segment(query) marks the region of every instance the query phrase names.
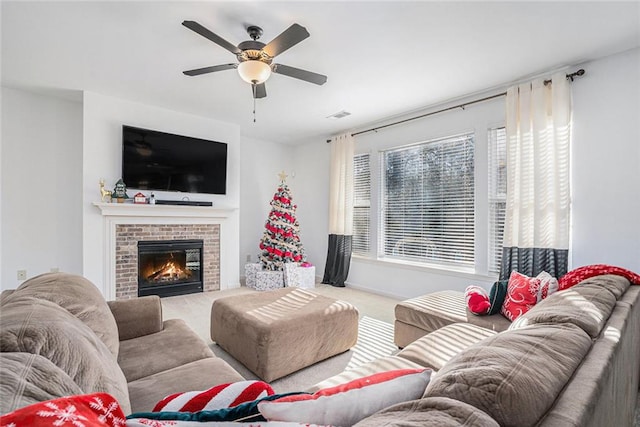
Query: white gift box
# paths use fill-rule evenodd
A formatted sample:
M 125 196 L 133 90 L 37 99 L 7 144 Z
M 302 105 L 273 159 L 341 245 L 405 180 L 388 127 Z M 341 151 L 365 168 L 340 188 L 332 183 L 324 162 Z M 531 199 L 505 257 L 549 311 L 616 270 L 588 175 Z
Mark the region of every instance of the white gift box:
M 262 270 L 262 263 L 246 263 L 245 266 L 245 271 L 246 285 L 247 287 L 255 289 L 256 285 L 256 273 Z
M 274 271 L 265 270 L 256 272 L 256 278 L 255 285 L 253 289 L 261 291 L 278 289 L 284 286 L 284 277 L 283 271 Z
M 297 263 L 286 263 L 285 265 L 284 276 L 285 286 L 290 287 L 311 288 L 315 287 L 315 266 L 302 267 Z

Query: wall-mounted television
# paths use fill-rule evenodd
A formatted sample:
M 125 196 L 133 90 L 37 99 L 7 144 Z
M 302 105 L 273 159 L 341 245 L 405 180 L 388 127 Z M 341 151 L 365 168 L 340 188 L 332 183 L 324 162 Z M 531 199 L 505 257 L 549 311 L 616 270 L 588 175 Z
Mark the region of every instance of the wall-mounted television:
M 133 189 L 212 194 L 226 194 L 227 156 L 227 144 L 220 142 L 173 134 L 123 125 L 122 152 L 122 178 L 126 186 Z

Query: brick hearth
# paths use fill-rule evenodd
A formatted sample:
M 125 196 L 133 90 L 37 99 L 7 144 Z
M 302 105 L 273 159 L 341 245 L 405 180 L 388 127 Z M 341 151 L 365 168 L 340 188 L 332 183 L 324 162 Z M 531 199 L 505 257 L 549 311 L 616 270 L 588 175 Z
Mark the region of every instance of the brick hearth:
M 203 239 L 203 272 L 204 278 L 203 291 L 220 290 L 220 224 L 117 224 L 115 228 L 115 249 L 116 253 L 115 268 L 115 299 L 124 299 L 137 298 L 138 294 L 137 273 L 138 258 L 137 247 L 137 241 L 162 240 L 172 240 Z

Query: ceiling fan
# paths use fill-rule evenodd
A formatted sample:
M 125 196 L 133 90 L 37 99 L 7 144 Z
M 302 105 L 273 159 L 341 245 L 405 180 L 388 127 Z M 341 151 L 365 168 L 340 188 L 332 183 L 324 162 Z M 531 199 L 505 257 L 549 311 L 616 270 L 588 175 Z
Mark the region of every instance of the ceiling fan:
M 310 36 L 309 32 L 303 27 L 295 23 L 266 45 L 258 40 L 264 32 L 259 26 L 250 26 L 246 29 L 251 39 L 243 42 L 235 46 L 198 23 L 194 21 L 183 21 L 182 25 L 215 43 L 236 55 L 238 62 L 207 67 L 184 71 L 185 75 L 192 76 L 232 69 L 237 69 L 242 79 L 251 84 L 254 99 L 266 97 L 265 81 L 269 78 L 272 72 L 288 76 L 319 85 L 324 84 L 327 80 L 327 76 L 305 70 L 281 64 L 273 63 L 273 59 L 277 56 Z

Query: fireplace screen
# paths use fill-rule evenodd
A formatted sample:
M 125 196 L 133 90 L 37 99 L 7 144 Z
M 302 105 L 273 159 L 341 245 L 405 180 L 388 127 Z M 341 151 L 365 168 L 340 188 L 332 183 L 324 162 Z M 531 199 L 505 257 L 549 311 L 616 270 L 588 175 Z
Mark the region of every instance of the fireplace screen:
M 138 296 L 151 295 L 169 296 L 202 291 L 203 278 L 201 265 L 203 240 L 173 240 L 169 241 L 138 241 Z

